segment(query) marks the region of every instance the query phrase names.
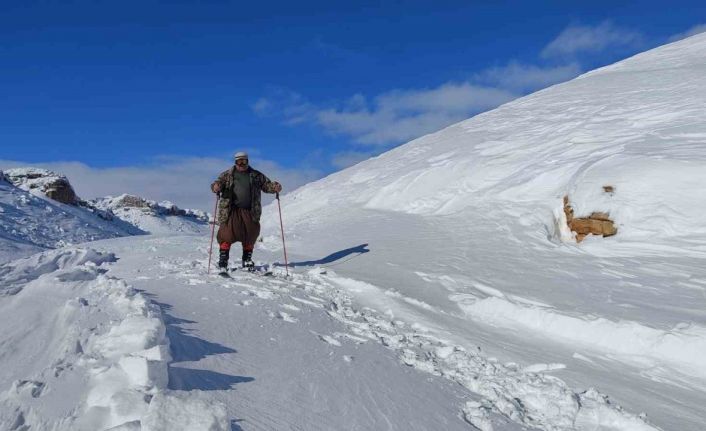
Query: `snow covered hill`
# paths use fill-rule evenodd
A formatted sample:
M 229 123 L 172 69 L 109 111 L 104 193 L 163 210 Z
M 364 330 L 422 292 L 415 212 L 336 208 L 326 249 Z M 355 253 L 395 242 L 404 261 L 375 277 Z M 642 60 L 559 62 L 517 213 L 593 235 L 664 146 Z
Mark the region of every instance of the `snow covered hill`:
M 78 198 L 67 177 L 47 170 L 34 168 L 16 168 L 0 173 L 0 262 L 26 255 L 45 249 L 113 237 L 144 234 L 205 233 L 208 229 L 208 215 L 201 211 L 180 209 L 169 201 L 160 203 L 129 195 L 102 198 L 89 201 Z
M 577 388 L 596 387 L 632 411 L 646 413 L 651 422 L 666 430 L 703 430 L 706 413 L 706 266 L 706 229 L 701 216 L 706 210 L 706 34 L 701 34 L 636 56 L 518 100 L 402 146 L 283 196 L 282 210 L 295 266 L 330 265 L 339 274 L 330 281 L 352 294 L 357 302 L 415 325 L 429 337 L 469 350 L 480 349 L 503 362 L 524 364 L 530 370 L 555 376 Z M 518 392 L 515 381 L 493 383 L 515 395 L 518 405 L 501 404 L 491 395 L 486 405 L 522 423 L 544 429 L 563 429 L 557 416 L 539 424 L 536 417 L 548 414 L 550 402 Z M 618 227 L 617 235 L 605 238 L 591 236 L 577 245 L 566 224 L 562 201 L 567 195 L 577 217 L 606 212 Z M 459 375 L 459 366 L 425 346 L 418 346 L 409 356 L 409 364 L 453 377 Z M 277 209 L 270 207 L 266 243 L 271 251 L 279 251 Z M 474 390 L 484 393 L 473 380 L 462 380 Z M 575 429 L 629 429 L 581 427 Z
M 291 275 L 285 278 L 277 205 L 263 209 L 263 241 L 256 246 L 255 261 L 274 270 L 273 278 L 236 271 L 229 280 L 207 272 L 208 236 L 185 227 L 183 234 L 145 235 L 105 239 L 78 247 L 65 247 L 0 265 L 0 429 L 105 430 L 347 430 L 351 429 L 520 431 L 703 431 L 706 415 L 706 232 L 699 218 L 706 206 L 706 33 L 640 55 L 529 96 L 419 139 L 281 197 Z M 54 217 L 66 208 L 2 182 L 0 196 L 3 243 L 21 253 L 54 235 Z M 596 213 L 615 222 L 618 234 L 608 237 L 589 236 L 577 244 L 566 222 L 565 197 L 578 219 Z M 123 196 L 96 202 L 96 210 L 115 213 L 138 225 L 164 210 L 138 198 Z
M 67 205 L 45 197 L 43 193 L 31 193 L 10 183 L 0 171 L 0 262 L 32 254 L 42 250 L 95 240 L 144 233 L 134 226 L 124 222 L 107 220 L 79 206 Z

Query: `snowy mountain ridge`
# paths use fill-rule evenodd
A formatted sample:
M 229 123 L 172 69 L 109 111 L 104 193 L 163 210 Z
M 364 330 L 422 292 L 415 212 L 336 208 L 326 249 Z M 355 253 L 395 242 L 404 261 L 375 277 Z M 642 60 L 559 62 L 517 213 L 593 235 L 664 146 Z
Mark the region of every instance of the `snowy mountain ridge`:
M 28 255 L 51 248 L 58 248 L 63 246 L 101 239 L 145 233 L 134 226 L 124 222 L 107 220 L 92 213 L 76 205 L 67 205 L 45 197 L 42 192 L 34 193 L 24 190 L 8 182 L 12 177 L 3 174 L 4 181 L 0 181 L 0 262 Z
M 90 205 L 95 208 L 113 215 L 149 233 L 158 234 L 180 232 L 189 232 L 196 233 L 203 232 L 205 227 L 209 220 L 210 215 L 201 210 L 181 209 L 171 202 L 167 201 L 158 202 L 127 194 L 114 197 L 110 196 L 91 200 Z
M 55 248 L 88 241 L 128 235 L 138 235 L 147 233 L 164 234 L 179 232 L 201 233 L 205 231 L 209 215 L 202 211 L 181 209 L 170 202 L 157 202 L 126 194 L 114 198 L 108 197 L 87 201 L 77 196 L 67 177 L 48 170 L 35 168 L 17 168 L 0 172 L 3 180 L 0 184 L 0 256 L 0 261 L 7 260 L 10 256 L 17 257 L 48 248 Z

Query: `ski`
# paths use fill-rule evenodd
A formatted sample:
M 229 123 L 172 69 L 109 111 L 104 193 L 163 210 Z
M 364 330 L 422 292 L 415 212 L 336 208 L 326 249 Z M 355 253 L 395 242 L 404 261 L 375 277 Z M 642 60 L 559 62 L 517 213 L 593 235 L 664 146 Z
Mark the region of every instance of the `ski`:
M 220 270 L 216 273 L 221 277 L 226 278 L 233 278 L 231 273 L 236 271 L 255 275 L 259 276 L 270 277 L 277 277 L 281 275 L 275 274 L 273 270 L 271 270 L 269 265 L 265 264 L 266 265 L 256 265 L 252 267 L 236 267 L 225 269 Z
M 249 267 L 251 268 L 245 267 L 244 267 L 239 270 L 252 274 L 262 276 L 273 276 L 274 274 L 272 270 L 266 269 L 268 267 L 260 266 L 261 267 L 256 266 L 254 267 Z

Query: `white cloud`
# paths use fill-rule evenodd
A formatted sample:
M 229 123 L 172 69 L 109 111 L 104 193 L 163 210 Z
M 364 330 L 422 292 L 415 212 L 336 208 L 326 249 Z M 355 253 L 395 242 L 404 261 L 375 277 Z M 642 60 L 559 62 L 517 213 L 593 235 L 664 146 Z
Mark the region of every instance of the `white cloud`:
M 706 24 L 700 24 L 692 27 L 686 31 L 681 33 L 676 34 L 668 38 L 668 42 L 674 42 L 680 40 L 702 33 L 706 32 Z
M 332 106 L 312 104 L 299 94 L 282 89 L 270 90 L 268 96 L 258 100 L 252 107 L 255 114 L 279 118 L 283 124 L 292 126 L 303 124 L 314 125 L 328 133 L 349 138 L 357 144 L 384 147 L 404 142 L 438 130 L 531 92 L 575 77 L 582 72 L 581 66 L 574 60 L 559 65 L 543 66 L 511 62 L 504 66 L 490 68 L 470 76 L 468 80 L 457 82 L 448 82 L 433 88 L 390 90 L 370 98 L 358 93 Z M 607 22 L 595 27 L 568 27 L 544 50 L 550 53 L 571 52 L 638 40 L 640 35 L 619 29 Z M 332 163 L 337 167 L 347 166 L 356 159 L 351 152 L 333 156 Z
M 284 119 L 284 124 L 292 126 L 306 122 L 311 120 L 315 112 L 315 107 L 308 103 L 300 94 L 282 89 L 270 89 L 268 96 L 259 98 L 251 107 L 254 112 L 261 116 L 280 116 Z
M 273 108 L 271 102 L 266 98 L 259 98 L 252 106 L 253 111 L 257 113 L 262 115 L 266 114 L 272 110 Z
M 622 28 L 616 26 L 609 21 L 605 21 L 596 26 L 571 25 L 564 30 L 552 41 L 544 48 L 541 54 L 542 58 L 559 57 L 568 57 L 583 52 L 595 53 L 603 51 L 608 48 L 625 47 L 635 47 L 640 46 L 643 42 L 644 38 L 642 34 L 636 31 Z
M 583 71 L 578 63 L 574 62 L 564 65 L 552 67 L 542 67 L 534 65 L 528 65 L 515 62 L 511 62 L 503 67 L 498 67 L 490 68 L 476 75 L 476 80 L 485 84 L 497 86 L 497 87 L 519 92 L 531 92 L 557 83 L 566 81 L 579 75 Z
M 262 98 L 253 106 L 253 110 L 260 115 L 280 116 L 284 124 L 293 125 L 305 123 L 317 125 L 328 133 L 349 137 L 358 144 L 380 146 L 401 143 L 438 130 L 476 114 L 493 108 L 531 91 L 573 78 L 582 71 L 577 63 L 551 67 L 542 67 L 511 62 L 507 66 L 491 68 L 475 75 L 471 80 L 464 82 L 451 82 L 429 89 L 390 90 L 369 100 L 361 94 L 355 94 L 337 107 L 318 107 L 306 101 L 302 96 L 295 93 L 281 91 L 267 98 Z M 337 167 L 347 163 L 333 161 Z
M 385 145 L 402 142 L 439 129 L 467 118 L 472 115 L 495 107 L 518 96 L 518 94 L 502 89 L 475 85 L 467 82 L 461 83 L 447 83 L 432 89 L 402 90 L 393 90 L 377 96 L 371 102 L 358 93 L 342 103 L 340 107 L 328 108 L 317 107 L 305 101 L 301 96 L 290 93 L 282 99 L 264 98 L 253 107 L 256 113 L 281 116 L 285 124 L 294 125 L 306 122 L 317 125 L 332 134 L 348 136 L 360 144 L 373 145 Z M 279 112 L 269 110 L 265 113 L 255 108 L 259 106 L 279 107 Z
M 219 173 L 232 166 L 232 160 L 215 158 L 188 158 L 167 156 L 158 158 L 148 165 L 105 168 L 92 167 L 80 162 L 25 163 L 16 161 L 0 160 L 0 169 L 30 166 L 45 168 L 67 176 L 79 196 L 85 199 L 125 193 L 135 194 L 145 198 L 159 201 L 168 200 L 183 208 L 191 208 L 213 212 L 214 197 L 209 188 L 210 184 Z M 286 192 L 294 189 L 321 176 L 321 172 L 313 170 L 285 169 L 271 161 L 254 158 L 251 154 L 252 165 L 272 179 L 282 183 Z

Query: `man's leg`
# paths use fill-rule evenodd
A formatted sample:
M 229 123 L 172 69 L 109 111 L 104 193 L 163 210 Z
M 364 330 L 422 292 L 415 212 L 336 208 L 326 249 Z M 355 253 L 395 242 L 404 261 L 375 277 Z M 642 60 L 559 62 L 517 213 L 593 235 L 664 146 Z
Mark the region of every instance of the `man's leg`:
M 218 267 L 223 270 L 227 269 L 228 265 L 229 256 L 229 252 L 231 244 L 227 242 L 222 242 L 219 246 L 219 258 Z
M 249 244 L 243 241 L 243 246 L 242 263 L 243 267 L 253 270 L 254 268 L 254 263 L 252 260 L 252 255 L 254 248 L 254 244 Z
M 235 242 L 235 235 L 233 227 L 233 222 L 235 218 L 235 214 L 231 213 L 227 222 L 220 225 L 216 236 L 219 247 L 219 258 L 218 267 L 222 270 L 226 270 L 228 266 L 229 254 L 232 242 Z

